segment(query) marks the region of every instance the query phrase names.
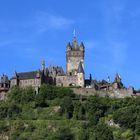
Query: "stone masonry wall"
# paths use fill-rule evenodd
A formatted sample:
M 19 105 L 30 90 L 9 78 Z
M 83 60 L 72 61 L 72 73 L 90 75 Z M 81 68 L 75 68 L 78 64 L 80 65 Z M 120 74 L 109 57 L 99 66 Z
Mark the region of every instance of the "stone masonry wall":
M 71 89 L 75 92 L 74 93 L 86 96 L 97 95 L 101 96 L 102 97 L 109 96 L 110 97 L 119 98 L 132 97 L 133 93 L 133 89 L 132 88 L 124 89 L 120 89 L 108 91 L 101 91 L 103 90 L 99 91 L 98 91 L 93 88 L 73 88 Z

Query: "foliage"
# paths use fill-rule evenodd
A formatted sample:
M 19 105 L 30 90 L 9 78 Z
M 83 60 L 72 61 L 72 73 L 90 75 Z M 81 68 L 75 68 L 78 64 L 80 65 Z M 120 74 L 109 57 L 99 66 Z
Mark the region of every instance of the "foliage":
M 69 119 L 73 117 L 73 113 L 74 107 L 72 101 L 73 100 L 69 97 L 64 97 L 64 99 L 62 101 L 61 105 L 62 113 L 65 113 L 66 114 L 66 118 Z
M 112 131 L 106 124 L 102 123 L 103 124 L 99 124 L 96 126 L 95 135 L 95 139 L 98 140 L 113 140 L 113 135 Z
M 48 85 L 42 85 L 37 95 L 32 87 L 23 88 L 15 87 L 8 93 L 7 100 L 0 102 L 0 134 L 4 134 L 10 137 L 11 140 L 46 140 L 57 140 L 61 139 L 66 140 L 129 140 L 140 140 L 140 97 L 132 98 L 128 98 L 118 99 L 106 97 L 92 96 L 85 98 L 82 96 L 75 95 L 70 88 L 57 87 Z M 113 121 L 113 124 L 109 124 L 110 120 Z

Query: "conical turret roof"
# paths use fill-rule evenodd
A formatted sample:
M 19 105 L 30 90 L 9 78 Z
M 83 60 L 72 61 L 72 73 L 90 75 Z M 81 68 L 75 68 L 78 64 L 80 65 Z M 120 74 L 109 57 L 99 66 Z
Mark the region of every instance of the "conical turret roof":
M 81 42 L 80 47 L 85 48 L 85 47 L 83 43 L 84 42 Z
M 84 70 L 81 62 L 80 61 L 77 72 L 80 73 L 84 73 Z
M 71 50 L 71 46 L 70 42 L 68 42 L 67 49 L 67 50 Z

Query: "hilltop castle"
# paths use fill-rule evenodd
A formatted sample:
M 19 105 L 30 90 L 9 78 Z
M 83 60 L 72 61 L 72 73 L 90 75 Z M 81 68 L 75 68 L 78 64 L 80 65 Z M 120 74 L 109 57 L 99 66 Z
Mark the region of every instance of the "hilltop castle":
M 85 51 L 85 47 L 82 41 L 79 46 L 75 35 L 72 43 L 69 42 L 66 48 L 66 72 L 64 72 L 63 68 L 60 66 L 54 66 L 50 65 L 49 67 L 45 67 L 45 62 L 43 59 L 42 63 L 42 67 L 41 71 L 40 69 L 33 71 L 25 72 L 21 72 L 19 73 L 15 71 L 11 79 L 9 81 L 7 76 L 3 74 L 0 79 L 0 99 L 4 99 L 5 94 L 10 88 L 14 86 L 18 86 L 22 87 L 31 86 L 35 89 L 36 93 L 38 93 L 40 86 L 44 83 L 58 86 L 71 87 L 77 87 L 82 89 L 82 92 L 88 92 L 87 90 L 85 91 L 85 89 L 90 89 L 90 91 L 102 91 L 100 90 L 107 91 L 111 91 L 123 89 L 121 92 L 123 91 L 127 92 L 128 90 L 124 87 L 119 74 L 116 74 L 115 81 L 111 82 L 109 77 L 108 76 L 108 80 L 96 81 L 98 80 L 92 80 L 92 75 L 90 75 L 89 79 L 85 79 L 84 65 Z M 133 93 L 133 88 L 131 91 L 132 95 Z

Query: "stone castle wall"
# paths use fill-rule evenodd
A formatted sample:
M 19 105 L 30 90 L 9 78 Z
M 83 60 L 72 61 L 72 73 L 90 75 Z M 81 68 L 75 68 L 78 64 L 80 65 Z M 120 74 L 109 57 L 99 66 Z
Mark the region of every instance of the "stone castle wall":
M 119 98 L 132 97 L 134 93 L 133 92 L 133 88 L 129 87 L 131 88 L 125 89 L 115 89 L 117 90 L 113 89 L 115 90 L 104 91 L 102 90 L 98 91 L 93 88 L 73 88 L 71 89 L 75 92 L 74 93 L 81 95 L 88 96 L 94 95 L 98 95 L 102 97 L 108 96 L 111 97 Z

